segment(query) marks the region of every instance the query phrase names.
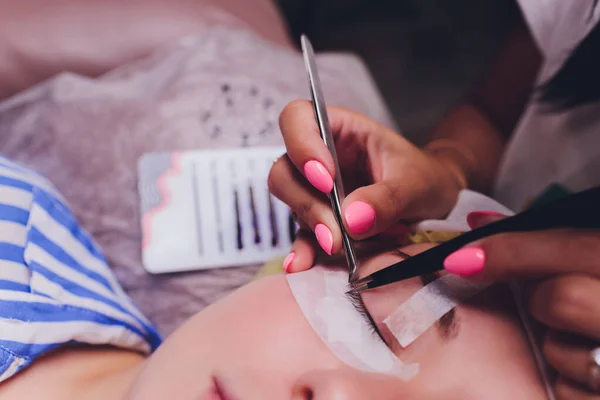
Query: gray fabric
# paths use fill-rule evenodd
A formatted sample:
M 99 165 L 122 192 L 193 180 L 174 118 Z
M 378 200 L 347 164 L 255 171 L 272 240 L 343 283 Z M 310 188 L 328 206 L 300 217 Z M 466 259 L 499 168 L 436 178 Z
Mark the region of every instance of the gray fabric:
M 308 98 L 308 90 L 302 57 L 297 53 L 265 42 L 248 32 L 214 27 L 201 36 L 186 39 L 145 59 L 123 67 L 101 78 L 93 80 L 70 74 L 63 74 L 0 104 L 0 152 L 39 170 L 59 188 L 84 226 L 103 248 L 114 271 L 127 292 L 163 334 L 167 334 L 191 315 L 249 280 L 257 270 L 257 266 L 151 277 L 142 267 L 140 253 L 139 203 L 136 185 L 138 159 L 146 152 L 164 152 L 191 149 L 282 144 L 277 123 L 279 113 L 286 103 L 298 97 Z M 359 110 L 389 124 L 388 114 L 377 94 L 363 65 L 355 57 L 327 55 L 318 57 L 328 102 Z

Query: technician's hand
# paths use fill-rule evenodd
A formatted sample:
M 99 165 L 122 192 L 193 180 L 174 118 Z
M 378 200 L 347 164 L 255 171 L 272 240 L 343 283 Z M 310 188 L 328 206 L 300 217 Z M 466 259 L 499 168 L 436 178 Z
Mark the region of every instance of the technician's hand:
M 449 256 L 445 261 L 445 270 L 473 279 L 493 282 L 525 279 L 533 281 L 530 292 L 529 309 L 533 317 L 549 328 L 544 342 L 543 351 L 548 362 L 561 375 L 556 383 L 556 391 L 559 399 L 566 400 L 600 399 L 600 364 L 600 328 L 600 231 L 567 229 L 501 234 L 477 241 Z M 475 227 L 487 223 L 494 218 L 481 213 L 472 213 L 469 217 L 470 226 Z M 592 354 L 597 354 L 596 364 L 592 360 Z
M 417 148 L 397 133 L 361 114 L 344 109 L 328 107 L 328 115 L 333 135 L 335 139 L 339 162 L 347 196 L 342 205 L 343 219 L 347 230 L 354 239 L 360 240 L 382 232 L 402 221 L 441 217 L 448 213 L 455 202 L 465 176 L 458 176 L 460 172 Z M 318 244 L 329 256 L 342 250 L 341 233 L 326 195 L 332 190 L 334 177 L 336 173 L 331 155 L 320 136 L 311 103 L 307 101 L 293 101 L 282 111 L 280 118 L 280 126 L 288 153 L 274 163 L 269 176 L 269 188 L 273 194 L 289 206 L 301 222 L 301 230 L 285 263 L 286 271 L 295 272 L 307 269 L 313 265 Z

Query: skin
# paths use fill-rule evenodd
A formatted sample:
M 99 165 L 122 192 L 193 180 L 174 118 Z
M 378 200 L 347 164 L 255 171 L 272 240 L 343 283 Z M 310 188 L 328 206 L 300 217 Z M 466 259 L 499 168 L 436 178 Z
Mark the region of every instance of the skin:
M 555 384 L 555 392 L 560 400 L 579 400 L 598 399 L 597 395 L 588 391 L 589 363 L 589 354 L 600 342 L 600 262 L 600 234 L 595 230 L 555 229 L 546 231 L 510 233 L 492 236 L 468 245 L 480 249 L 485 255 L 485 262 L 480 271 L 466 278 L 474 280 L 492 282 L 518 280 L 529 282 L 529 311 L 534 318 L 546 327 L 546 333 L 542 345 L 543 353 L 549 365 L 555 369 L 558 377 Z M 485 225 L 503 218 L 498 216 L 481 216 L 474 227 Z
M 124 2 L 116 0 L 58 0 L 51 3 L 41 0 L 0 0 L 0 8 L 3 12 L 0 21 L 0 99 L 6 98 L 64 71 L 92 77 L 99 76 L 121 65 L 149 55 L 158 48 L 188 35 L 201 34 L 207 26 L 222 24 L 223 17 L 213 17 L 207 9 L 215 8 L 238 20 L 237 24 L 248 26 L 261 37 L 282 46 L 293 48 L 286 26 L 273 2 L 269 0 L 179 0 L 172 1 L 148 0 L 141 2 Z
M 304 232 L 297 237 L 292 249 L 295 256 L 288 271 L 301 271 L 312 267 L 320 247 L 313 232 L 318 224 L 325 224 L 331 232 L 333 240 L 332 250 L 334 254 L 342 250 L 341 233 L 325 196 L 309 183 L 304 173 L 304 165 L 311 160 L 319 161 L 332 177 L 341 172 L 347 195 L 342 204 L 342 219 L 349 234 L 356 240 L 362 240 L 398 227 L 398 222 L 443 218 L 454 206 L 459 190 L 466 187 L 485 193 L 493 183 L 506 143 L 524 110 L 533 92 L 536 78 L 542 62 L 542 57 L 523 19 L 519 18 L 510 29 L 487 70 L 464 100 L 452 108 L 433 130 L 429 143 L 421 150 L 397 133 L 359 113 L 341 108 L 329 107 L 328 114 L 332 133 L 335 139 L 341 171 L 336 172 L 331 155 L 319 135 L 311 104 L 306 101 L 294 101 L 283 110 L 280 117 L 280 126 L 287 151 L 273 166 L 269 178 L 270 191 L 293 210 L 302 222 Z M 370 228 L 359 233 L 353 232 L 346 219 L 346 212 L 350 204 L 357 201 L 365 202 L 374 209 L 375 218 Z
M 510 310 L 510 302 L 498 303 L 499 292 L 489 292 L 478 297 L 477 306 L 466 305 L 456 308 L 456 319 L 459 327 L 450 338 L 443 338 L 437 329 L 430 329 L 406 350 L 392 344 L 392 348 L 402 360 L 420 362 L 421 371 L 414 380 L 405 382 L 393 377 L 366 373 L 351 368 L 335 357 L 308 324 L 295 301 L 284 276 L 276 275 L 251 283 L 196 315 L 180 328 L 149 358 L 121 350 L 107 349 L 67 349 L 49 356 L 0 386 L 0 395 L 5 399 L 39 398 L 69 400 L 121 399 L 148 400 L 169 398 L 210 400 L 225 399 L 239 400 L 300 399 L 396 399 L 400 396 L 410 399 L 544 399 L 529 352 L 518 325 Z M 419 289 L 418 280 L 412 280 L 365 294 L 364 301 L 378 323 L 402 301 Z M 379 269 L 400 259 L 397 255 L 386 253 L 372 258 L 364 263 L 365 273 Z M 215 393 L 215 379 L 219 381 L 227 397 Z M 406 251 L 419 252 L 420 247 L 408 247 Z M 393 341 L 388 332 L 384 332 L 387 341 Z
M 454 205 L 459 189 L 464 187 L 485 192 L 492 186 L 506 145 L 535 90 L 536 79 L 543 61 L 542 56 L 524 20 L 520 18 L 511 29 L 485 74 L 466 98 L 450 110 L 433 131 L 429 144 L 420 149 L 366 117 L 348 110 L 328 108 L 333 133 L 336 138 L 341 171 L 336 171 L 328 151 L 318 136 L 318 130 L 310 113 L 310 103 L 293 102 L 281 113 L 280 124 L 288 153 L 273 166 L 269 179 L 271 191 L 297 213 L 303 228 L 292 247 L 293 259 L 287 271 L 302 271 L 312 266 L 320 250 L 312 231 L 320 224 L 325 224 L 331 232 L 333 254 L 341 250 L 341 234 L 323 195 L 311 185 L 303 174 L 303 167 L 309 159 L 320 162 L 332 177 L 340 173 L 349 184 L 342 208 L 342 218 L 346 229 L 355 240 L 363 240 L 390 231 L 406 220 L 437 218 L 445 215 Z M 598 297 L 600 290 L 598 254 L 589 250 L 600 248 L 598 232 L 577 230 L 494 235 L 472 246 L 481 247 L 486 259 L 484 271 L 478 275 L 495 282 L 512 279 L 536 279 L 531 288 L 530 312 L 549 332 L 544 341 L 544 356 L 559 375 L 555 389 L 560 399 L 576 400 L 599 398 L 587 390 L 589 375 L 589 353 L 600 341 Z M 356 200 L 366 203 L 372 208 L 374 217 L 368 230 L 354 233 L 346 217 L 347 208 Z

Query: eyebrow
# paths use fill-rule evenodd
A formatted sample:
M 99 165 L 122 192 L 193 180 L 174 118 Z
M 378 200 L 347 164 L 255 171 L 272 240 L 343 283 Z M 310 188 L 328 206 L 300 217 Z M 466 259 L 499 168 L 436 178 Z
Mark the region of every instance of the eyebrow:
M 455 309 L 453 308 L 436 322 L 436 327 L 438 331 L 443 339 L 449 339 L 455 336 L 458 330 L 458 326 Z M 427 285 L 438 279 L 441 275 L 437 272 L 431 273 L 419 276 L 419 278 L 423 286 Z M 405 258 L 409 258 L 413 256 L 406 253 L 399 249 L 393 249 L 391 253 Z
M 369 313 L 360 293 L 358 292 L 345 291 L 345 295 L 353 306 L 365 320 L 379 339 L 394 351 L 396 342 L 389 343 L 381 331 L 378 325 Z M 456 336 L 456 332 L 459 331 L 454 308 L 440 318 L 436 323 L 436 327 L 441 337 L 446 340 Z M 434 281 L 439 278 L 439 273 L 431 273 L 419 277 L 423 286 L 424 286 Z
M 443 339 L 449 339 L 456 336 L 459 327 L 458 326 L 456 315 L 455 308 L 452 308 L 449 312 L 445 314 L 436 322 L 436 326 L 440 334 Z M 439 273 L 436 272 L 424 275 L 419 277 L 423 285 L 424 286 L 436 280 L 440 277 Z
M 370 326 L 375 334 L 389 347 L 391 347 L 378 326 L 368 311 L 360 293 L 347 291 L 345 294 L 348 299 L 354 307 L 363 317 Z M 458 330 L 458 326 L 455 309 L 452 309 L 440 318 L 436 323 L 436 327 L 441 337 L 446 340 L 456 336 Z M 424 286 L 436 280 L 440 277 L 439 273 L 436 272 L 419 276 L 419 278 L 423 286 Z M 406 258 L 410 258 L 410 255 L 398 249 L 393 249 L 390 253 Z

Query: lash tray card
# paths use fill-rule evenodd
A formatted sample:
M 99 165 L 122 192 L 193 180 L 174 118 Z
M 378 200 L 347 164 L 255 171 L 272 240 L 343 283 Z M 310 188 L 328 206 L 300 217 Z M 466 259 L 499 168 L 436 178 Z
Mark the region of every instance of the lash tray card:
M 268 193 L 267 177 L 274 159 L 285 153 L 285 147 L 266 147 L 169 153 L 149 153 L 141 157 L 138 164 L 142 239 L 142 254 L 144 269 L 154 274 L 249 265 L 263 263 L 275 257 L 288 255 L 296 228 L 288 207 Z

